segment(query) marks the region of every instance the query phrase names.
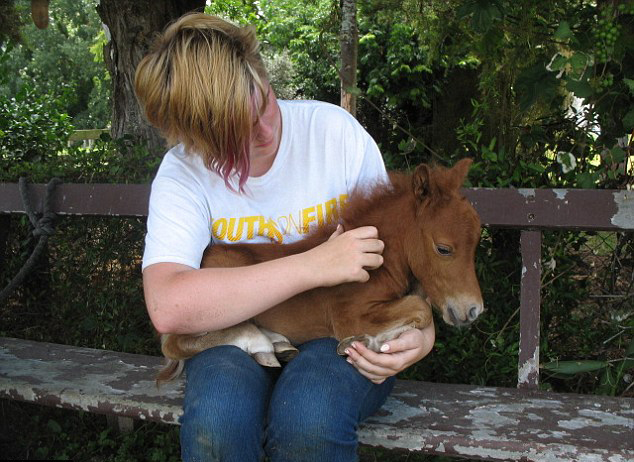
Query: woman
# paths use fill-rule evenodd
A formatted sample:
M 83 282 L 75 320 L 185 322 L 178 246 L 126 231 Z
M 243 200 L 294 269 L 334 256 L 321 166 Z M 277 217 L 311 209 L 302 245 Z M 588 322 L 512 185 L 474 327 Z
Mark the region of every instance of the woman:
M 377 145 L 354 118 L 337 106 L 313 101 L 278 101 L 269 83 L 252 27 L 239 27 L 213 16 L 190 13 L 168 27 L 136 69 L 136 93 L 149 121 L 175 146 L 165 156 L 152 186 L 143 268 L 143 278 L 147 308 L 153 324 L 160 333 L 196 333 L 225 328 L 245 320 L 305 290 L 349 282 L 365 282 L 382 263 L 383 244 L 373 226 L 344 231 L 339 226 L 328 242 L 304 253 L 248 267 L 232 268 L 199 268 L 204 249 L 215 242 L 292 242 L 316 226 L 336 222 L 338 212 L 351 190 L 388 179 Z M 181 444 L 183 460 L 256 461 L 268 456 L 271 461 L 356 461 L 358 423 L 378 409 L 392 389 L 395 374 L 427 355 L 434 344 L 434 327 L 420 331 L 410 331 L 383 346 L 384 353 L 371 352 L 358 343 L 350 349 L 347 361 L 337 355 L 335 339 L 318 339 L 299 346 L 300 354 L 279 372 L 262 367 L 243 351 L 229 345 L 206 350 L 187 361 Z

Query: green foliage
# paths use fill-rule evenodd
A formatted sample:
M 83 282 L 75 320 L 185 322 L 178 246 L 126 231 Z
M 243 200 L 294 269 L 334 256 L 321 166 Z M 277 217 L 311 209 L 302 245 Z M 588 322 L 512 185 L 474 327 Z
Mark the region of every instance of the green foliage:
M 0 334 L 42 340 L 127 351 L 158 353 L 157 344 L 145 310 L 141 285 L 140 263 L 145 227 L 144 220 L 133 218 L 111 218 L 83 217 L 58 220 L 56 234 L 49 239 L 47 252 L 24 284 L 13 295 L 6 306 L 0 308 Z M 68 115 L 62 112 L 59 100 L 48 95 L 40 95 L 26 85 L 16 97 L 0 101 L 1 118 L 0 135 L 0 182 L 17 182 L 19 177 L 26 177 L 29 182 L 47 182 L 54 176 L 65 182 L 86 183 L 148 183 L 156 170 L 160 159 L 150 155 L 145 147 L 136 145 L 128 138 L 113 140 L 105 133 L 89 148 L 67 145 L 71 127 Z M 10 223 L 11 235 L 0 275 L 0 286 L 4 287 L 19 270 L 32 251 L 37 239 L 31 235 L 29 222 L 25 216 L 12 216 Z M 77 320 L 69 325 L 69 319 Z
M 533 166 L 546 167 L 538 185 L 577 185 L 581 187 L 616 187 L 628 181 L 628 171 L 621 165 L 626 158 L 624 147 L 634 114 L 634 98 L 628 83 L 634 74 L 632 66 L 632 40 L 634 17 L 630 14 L 631 6 L 613 3 L 598 6 L 583 2 L 579 5 L 561 2 L 526 2 L 495 4 L 504 13 L 494 21 L 490 21 L 486 33 L 482 28 L 472 27 L 465 31 L 477 42 L 475 49 L 481 65 L 481 79 L 488 82 L 476 104 L 486 110 L 473 112 L 471 119 L 464 118 L 462 129 L 478 127 L 481 138 L 478 146 L 468 146 L 470 152 L 478 158 L 485 150 L 481 147 L 496 138 L 498 149 L 505 151 L 512 158 L 528 161 Z M 476 8 L 487 2 L 470 2 L 471 7 Z M 504 81 L 494 76 L 506 72 Z M 493 108 L 505 109 L 499 115 Z
M 40 93 L 28 85 L 24 85 L 14 98 L 0 97 L 0 162 L 9 163 L 8 168 L 20 165 L 21 162 L 45 162 L 56 156 L 56 153 L 64 149 L 67 141 L 73 129 L 69 116 L 63 110 L 61 100 L 52 96 Z
M 631 386 L 631 372 L 634 367 L 632 359 L 634 339 L 631 335 L 634 323 L 631 301 L 631 273 L 634 260 L 634 249 L 631 235 L 616 233 L 549 233 L 547 237 L 551 243 L 554 239 L 557 245 L 552 245 L 552 258 L 544 263 L 543 285 L 545 289 L 544 304 L 548 309 L 542 313 L 543 332 L 541 350 L 542 364 L 542 380 L 547 388 L 613 395 L 620 395 Z M 592 279 L 583 274 L 590 270 L 594 273 Z M 608 268 L 607 274 L 601 274 L 600 268 L 604 266 Z
M 23 85 L 28 85 L 35 89 L 38 93 L 64 95 L 62 102 L 65 111 L 72 119 L 74 125 L 78 128 L 87 128 L 104 127 L 109 123 L 110 115 L 109 103 L 110 91 L 107 73 L 101 57 L 104 34 L 101 28 L 101 21 L 96 12 L 97 0 L 61 0 L 49 3 L 50 23 L 46 29 L 42 30 L 36 28 L 31 19 L 28 4 L 21 4 L 18 10 L 24 25 L 21 30 L 22 41 L 7 47 L 0 47 L 0 75 L 13 77 L 0 80 L 0 96 L 9 97 L 18 93 Z
M 472 29 L 479 33 L 487 33 L 493 25 L 494 21 L 502 19 L 503 9 L 500 1 L 478 0 L 471 0 L 463 3 L 458 9 L 457 14 L 458 19 L 462 19 L 466 17 L 470 17 L 470 24 Z
M 57 177 L 66 182 L 85 183 L 148 183 L 153 176 L 160 162 L 160 158 L 150 155 L 147 148 L 141 145 L 136 145 L 129 136 L 114 140 L 105 134 L 96 140 L 92 148 L 83 148 L 75 146 L 66 147 L 61 151 L 54 152 L 48 151 L 46 159 L 37 158 L 16 163 L 13 157 L 0 157 L 0 181 L 11 182 L 17 182 L 19 177 L 23 176 L 32 182 L 46 182 L 52 177 Z
M 176 462 L 180 460 L 180 454 L 178 442 L 178 427 L 149 423 L 136 423 L 133 432 L 120 434 L 108 427 L 105 416 L 73 411 L 45 408 L 33 405 L 13 402 L 1 402 L 3 415 L 12 415 L 11 425 L 7 422 L 2 426 L 3 436 L 0 440 L 0 447 L 3 451 L 3 458 L 10 460 L 61 460 L 127 462 Z M 87 439 L 86 435 L 94 435 Z M 28 432 L 23 431 L 28 428 Z
M 424 144 L 417 143 L 412 131 L 430 122 L 430 112 L 434 98 L 440 93 L 443 80 L 442 71 L 429 67 L 427 50 L 420 42 L 414 28 L 406 23 L 384 23 L 376 22 L 376 18 L 368 18 L 360 23 L 359 64 L 360 75 L 358 85 L 362 92 L 358 117 L 380 142 L 389 167 L 394 169 L 406 167 L 409 159 L 420 157 L 425 148 Z M 377 111 L 382 116 L 377 118 Z
M 470 176 L 472 185 L 492 187 L 619 187 L 628 182 L 627 145 L 633 92 L 630 85 L 632 53 L 631 44 L 632 24 L 631 7 L 613 3 L 597 6 L 585 2 L 574 6 L 570 2 L 495 3 L 503 13 L 460 29 L 475 42 L 472 52 L 480 62 L 481 95 L 472 99 L 472 113 L 461 120 L 456 132 L 463 150 L 476 160 Z M 577 233 L 549 233 L 544 236 L 542 255 L 549 257 L 543 268 L 541 356 L 547 362 L 542 379 L 544 387 L 570 391 L 620 394 L 626 389 L 625 370 L 632 367 L 624 350 L 632 337 L 611 316 L 620 309 L 616 303 L 580 303 L 592 294 L 607 289 L 590 283 L 583 274 L 587 270 L 589 236 Z M 505 273 L 497 273 L 490 282 L 505 292 Z M 597 351 L 596 345 L 604 345 L 612 338 L 610 349 Z M 483 7 L 486 2 L 468 2 L 472 9 Z M 492 252 L 506 248 L 498 239 Z M 516 255 L 516 240 L 515 246 L 504 250 Z M 482 286 L 487 286 L 486 278 L 481 274 Z M 582 367 L 597 369 L 583 373 Z M 608 354 L 616 355 L 618 359 L 607 359 Z M 485 293 L 485 305 L 492 305 Z M 513 233 L 499 230 L 500 235 Z M 504 257 L 501 252 L 493 261 Z
M 0 32 L 0 46 L 6 43 L 19 42 L 20 38 L 20 27 L 22 22 L 13 1 L 2 1 L 0 4 L 0 22 L 3 26 Z
M 24 85 L 14 97 L 0 97 L 0 181 L 15 182 L 22 176 L 33 182 L 47 182 L 51 177 L 56 176 L 67 182 L 96 182 L 109 183 L 148 182 L 161 159 L 149 155 L 145 147 L 133 144 L 129 136 L 114 140 L 104 133 L 89 150 L 69 143 L 69 138 L 74 129 L 69 115 L 65 112 L 64 101 L 65 95 L 58 97 L 52 94 L 43 94 L 29 85 Z
M 145 310 L 141 282 L 140 259 L 145 231 L 145 220 L 133 218 L 116 219 L 83 217 L 58 220 L 55 234 L 50 238 L 47 252 L 24 284 L 16 290 L 2 311 L 1 334 L 16 337 L 132 352 L 158 353 L 158 345 Z M 16 217 L 11 224 L 13 238 L 9 248 L 9 259 L 0 277 L 0 285 L 5 286 L 11 276 L 17 273 L 34 245 L 27 222 L 21 217 Z M 81 289 L 90 286 L 90 291 Z
M 270 54 L 280 50 L 286 50 L 295 72 L 291 75 L 290 86 L 295 89 L 294 98 L 315 99 L 332 102 L 338 104 L 339 100 L 339 79 L 336 66 L 339 47 L 337 38 L 339 25 L 331 1 L 325 0 L 304 4 L 291 0 L 268 2 L 262 4 L 263 19 L 258 31 L 264 43 L 266 52 Z
M 628 346 L 627 341 L 626 330 L 634 329 L 634 320 L 629 320 L 625 328 L 617 326 L 617 333 L 605 340 L 599 335 L 593 334 L 592 339 L 603 340 L 603 344 L 610 341 L 617 340 L 613 348 L 624 352 L 622 357 L 613 359 L 582 359 L 597 356 L 593 351 L 575 351 L 571 357 L 579 359 L 560 360 L 555 359 L 541 365 L 543 386 L 548 389 L 557 388 L 571 389 L 578 392 L 583 392 L 589 389 L 596 394 L 615 396 L 622 395 L 632 384 L 631 372 L 634 368 L 634 338 L 630 337 Z M 607 335 L 602 331 L 603 336 Z
M 632 43 L 634 36 L 634 17 L 631 5 L 611 3 L 594 7 L 586 7 L 560 24 L 554 35 L 558 48 L 548 67 L 551 72 L 557 72 L 557 77 L 569 92 L 580 98 L 584 98 L 593 111 L 596 118 L 601 127 L 601 138 L 604 143 L 613 143 L 620 137 L 632 130 L 633 126 L 626 126 L 622 123 L 629 120 L 628 114 L 634 114 L 634 100 L 626 82 L 628 78 L 633 76 L 634 69 L 630 63 L 634 50 Z

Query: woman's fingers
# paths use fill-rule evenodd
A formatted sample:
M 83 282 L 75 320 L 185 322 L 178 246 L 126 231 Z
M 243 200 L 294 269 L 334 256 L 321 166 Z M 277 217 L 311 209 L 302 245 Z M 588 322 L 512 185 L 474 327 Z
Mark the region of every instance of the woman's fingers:
M 375 384 L 382 384 L 387 378 L 397 374 L 398 371 L 372 362 L 359 353 L 358 349 L 364 349 L 363 345 L 356 345 L 358 348 L 348 348 L 348 362 L 354 366 L 359 372 L 362 375 Z
M 348 362 L 354 366 L 359 372 L 374 383 L 380 383 L 387 378 L 395 375 L 423 358 L 432 350 L 435 339 L 435 329 L 433 323 L 422 330 L 412 329 L 404 332 L 397 338 L 383 344 L 380 353 L 372 351 L 359 342 L 354 342 L 346 351 Z
M 323 286 L 335 285 L 347 282 L 367 282 L 370 276 L 367 270 L 374 270 L 383 264 L 382 253 L 384 249 L 384 244 L 378 237 L 378 230 L 370 225 L 343 232 L 343 225 L 338 225 L 337 229 L 333 232 L 328 241 L 309 252 L 316 257 L 312 266 L 318 274 L 323 274 Z

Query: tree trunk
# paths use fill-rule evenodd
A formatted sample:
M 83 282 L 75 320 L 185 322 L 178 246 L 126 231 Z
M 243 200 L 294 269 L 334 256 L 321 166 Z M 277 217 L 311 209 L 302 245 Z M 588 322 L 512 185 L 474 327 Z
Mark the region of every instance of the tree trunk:
M 341 36 L 340 40 L 341 54 L 341 71 L 340 75 L 341 83 L 341 106 L 356 117 L 356 107 L 357 103 L 356 90 L 356 83 L 358 47 L 358 31 L 356 17 L 356 4 L 355 0 L 342 0 L 341 8 L 342 14 Z
M 134 93 L 134 76 L 137 65 L 147 52 L 156 34 L 162 31 L 168 23 L 185 13 L 197 9 L 203 10 L 206 0 L 137 0 L 133 1 L 117 0 L 101 0 L 97 10 L 100 17 L 104 24 L 109 42 L 104 48 L 104 59 L 112 79 L 113 91 L 112 95 L 113 101 L 112 126 L 111 133 L 114 139 L 130 134 L 136 142 L 146 143 L 152 153 L 158 154 L 165 151 L 165 142 L 156 129 L 147 123 L 139 106 Z

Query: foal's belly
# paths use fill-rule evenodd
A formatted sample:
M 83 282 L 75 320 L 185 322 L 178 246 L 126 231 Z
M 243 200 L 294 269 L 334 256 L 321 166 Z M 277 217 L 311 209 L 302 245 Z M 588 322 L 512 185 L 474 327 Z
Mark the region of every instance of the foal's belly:
M 254 318 L 254 322 L 260 326 L 281 334 L 288 338 L 294 345 L 318 338 L 335 336 L 329 314 L 330 310 L 327 301 L 317 297 L 311 291 L 292 298 L 262 313 Z

